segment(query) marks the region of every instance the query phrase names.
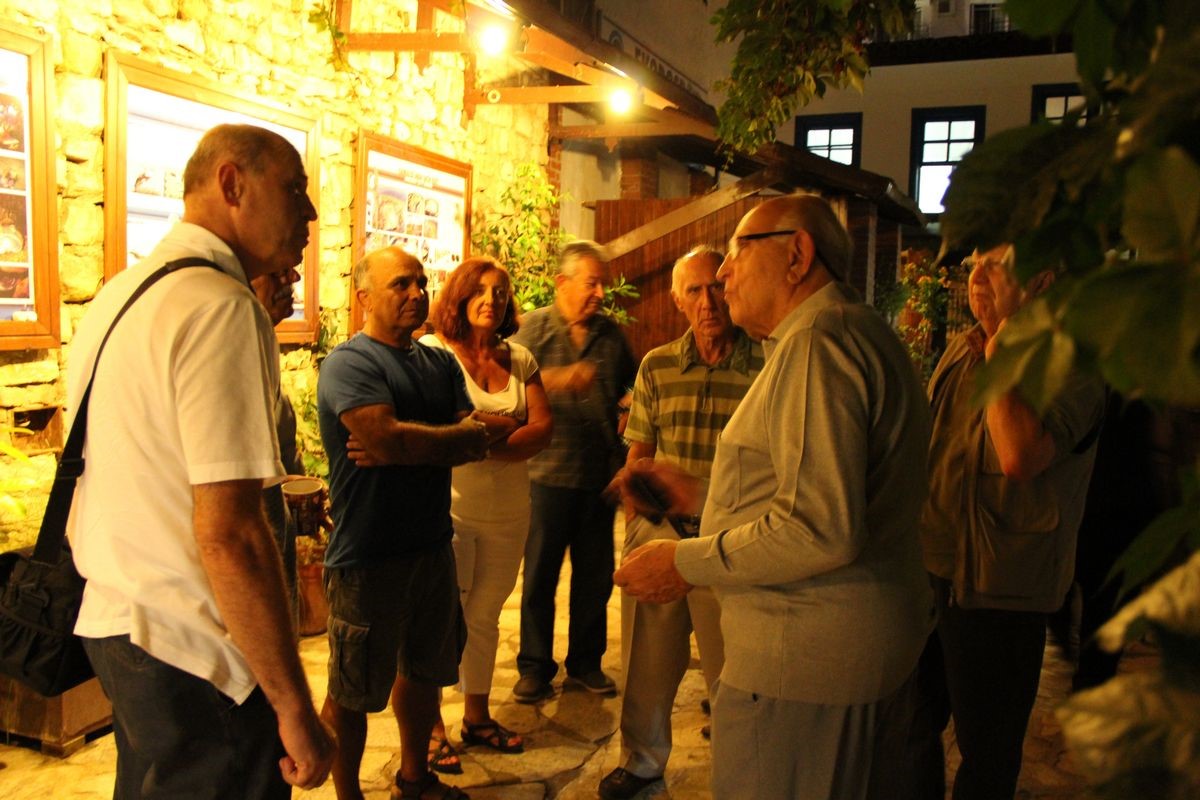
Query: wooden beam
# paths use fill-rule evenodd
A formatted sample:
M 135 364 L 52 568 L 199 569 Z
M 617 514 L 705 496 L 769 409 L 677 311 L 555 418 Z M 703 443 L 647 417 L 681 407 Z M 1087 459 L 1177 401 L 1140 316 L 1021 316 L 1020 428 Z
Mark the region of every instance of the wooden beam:
M 627 88 L 633 91 L 639 84 L 631 77 L 621 75 L 604 68 L 601 62 L 543 30 L 531 26 L 525 30 L 525 46 L 523 51 L 514 55 L 521 59 L 559 74 L 585 83 Z M 675 107 L 675 103 L 656 93 L 642 87 L 644 105 L 659 109 Z
M 348 50 L 434 52 L 468 52 L 470 47 L 467 35 L 461 32 L 414 31 L 416 32 L 375 33 L 347 32 L 345 45 Z
M 334 0 L 334 20 L 338 30 L 344 33 L 349 31 L 351 25 L 352 15 L 353 0 Z
M 499 104 L 542 104 L 565 103 L 602 103 L 608 100 L 611 90 L 601 86 L 579 85 L 561 86 L 503 87 L 487 89 L 479 89 L 469 92 L 472 102 L 478 105 Z
M 686 135 L 699 136 L 710 140 L 715 138 L 715 130 L 712 125 L 680 114 L 678 119 L 674 121 L 634 122 L 588 125 L 552 126 L 549 135 L 555 139 L 594 139 L 650 137 L 659 136 L 682 136 Z
M 780 182 L 782 178 L 779 172 L 773 169 L 766 169 L 748 176 L 732 185 L 706 194 L 692 202 L 622 235 L 604 245 L 609 257 L 615 259 L 732 204 Z
M 476 58 L 473 52 L 464 53 L 463 109 L 463 127 L 473 120 L 476 108 L 476 104 L 472 98 L 475 93 L 474 87 L 476 78 Z
M 694 117 L 716 121 L 715 110 L 705 102 L 660 76 L 607 42 L 594 38 L 592 34 L 576 23 L 568 20 L 559 10 L 559 3 L 545 0 L 505 0 L 505 4 L 521 17 L 551 35 L 589 55 L 589 60 L 613 65 L 618 67 L 641 85 L 668 99 L 670 105 L 678 107 Z
M 416 29 L 421 32 L 434 30 L 434 7 L 426 0 L 417 0 Z M 415 66 L 422 71 L 430 65 L 430 55 L 428 51 L 420 51 L 415 53 L 413 58 Z

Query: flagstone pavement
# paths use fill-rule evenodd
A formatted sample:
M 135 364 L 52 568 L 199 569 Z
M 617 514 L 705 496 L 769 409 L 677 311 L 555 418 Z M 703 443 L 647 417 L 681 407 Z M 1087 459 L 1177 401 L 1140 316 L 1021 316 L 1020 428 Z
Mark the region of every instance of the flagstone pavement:
M 524 754 L 501 755 L 476 747 L 462 751 L 463 774 L 443 778 L 467 791 L 474 800 L 526 800 L 595 798 L 598 781 L 618 763 L 620 698 L 598 697 L 578 688 L 563 688 L 557 679 L 555 697 L 533 707 L 514 703 L 510 690 L 517 678 L 515 658 L 518 645 L 520 585 L 502 611 L 500 647 L 493 694 L 493 716 L 525 737 L 527 744 Z M 106 731 L 64 759 L 43 755 L 28 742 L 0 741 L 0 797 L 9 800 L 42 800 L 49 797 L 77 800 L 111 798 L 116 753 L 112 735 Z M 1049 644 L 1039 694 L 1027 737 L 1018 800 L 1064 800 L 1080 796 L 1083 782 L 1073 768 L 1051 710 L 1067 695 L 1070 669 L 1055 646 Z M 699 731 L 706 721 L 700 706 L 705 693 L 696 653 L 682 683 L 673 712 L 674 748 L 664 781 L 644 790 L 642 800 L 699 800 L 712 797 L 708 789 L 710 750 Z M 389 798 L 389 784 L 398 766 L 398 731 L 389 711 L 369 717 L 368 742 L 360 774 L 367 800 Z M 299 649 L 319 706 L 326 686 L 328 649 L 324 635 L 303 638 Z M 619 597 L 615 592 L 608 606 L 609 647 L 603 665 L 607 673 L 621 679 Z M 448 689 L 442 706 L 452 741 L 457 743 L 462 710 L 462 696 Z M 560 659 L 565 649 L 567 565 L 557 601 L 556 654 Z M 312 791 L 295 791 L 293 797 L 305 800 L 335 800 L 331 783 Z M 958 763 L 952 733 L 947 733 L 948 773 Z M 619 521 L 615 535 L 618 546 L 622 534 Z

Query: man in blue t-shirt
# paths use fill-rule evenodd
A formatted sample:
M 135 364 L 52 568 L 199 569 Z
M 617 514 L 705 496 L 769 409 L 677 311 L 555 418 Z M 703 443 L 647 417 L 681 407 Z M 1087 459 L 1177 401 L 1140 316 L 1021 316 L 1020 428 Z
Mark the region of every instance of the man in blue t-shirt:
M 394 792 L 400 796 L 466 798 L 457 788 L 441 786 L 427 767 L 426 748 L 438 709 L 438 687 L 455 684 L 465 633 L 458 596 L 449 510 L 451 467 L 486 457 L 489 427 L 474 417 L 461 371 L 450 352 L 423 346 L 411 337 L 427 318 L 426 278 L 420 260 L 395 247 L 370 252 L 353 270 L 353 283 L 365 316 L 364 330 L 331 352 L 322 364 L 318 388 L 318 409 L 322 439 L 330 461 L 331 504 L 334 528 L 325 559 L 325 585 L 330 607 L 330 666 L 328 698 L 321 713 L 336 731 L 339 746 L 332 773 L 338 798 L 361 797 L 358 774 L 366 738 L 366 713 L 384 709 L 390 695 L 400 732 L 402 758 Z

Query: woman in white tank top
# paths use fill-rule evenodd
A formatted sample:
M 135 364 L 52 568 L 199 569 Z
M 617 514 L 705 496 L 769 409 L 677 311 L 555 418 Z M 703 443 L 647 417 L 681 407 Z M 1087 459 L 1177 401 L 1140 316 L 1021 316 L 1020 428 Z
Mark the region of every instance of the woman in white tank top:
M 437 335 L 422 336 L 421 343 L 451 350 L 463 371 L 467 389 L 477 411 L 497 417 L 489 422 L 511 425 L 507 437 L 491 445 L 488 459 L 453 469 L 451 511 L 455 532 L 453 540 L 462 605 L 469 635 L 460 665 L 460 682 L 465 701 L 462 735 L 464 744 L 479 744 L 501 752 L 519 752 L 524 748 L 521 736 L 501 726 L 490 715 L 489 698 L 498 642 L 498 618 L 503 605 L 514 588 L 530 521 L 529 480 L 525 461 L 548 445 L 553 430 L 550 409 L 534 357 L 525 347 L 505 340 L 519 327 L 509 274 L 491 257 L 468 258 L 451 274 L 440 293 L 431 317 Z M 434 726 L 430 749 L 430 768 L 444 772 L 462 772 L 458 756 L 448 741 L 443 720 Z

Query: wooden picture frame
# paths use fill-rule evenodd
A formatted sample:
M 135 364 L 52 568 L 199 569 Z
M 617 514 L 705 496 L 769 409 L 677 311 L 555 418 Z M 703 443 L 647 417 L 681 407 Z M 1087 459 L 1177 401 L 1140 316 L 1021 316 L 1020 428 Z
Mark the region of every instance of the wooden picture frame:
M 50 37 L 6 23 L 0 25 L 0 351 L 59 347 L 58 215 L 55 170 L 55 133 L 51 111 L 54 107 L 53 90 L 53 68 L 47 53 Z
M 425 266 L 431 302 L 447 275 L 469 255 L 472 183 L 472 169 L 469 164 L 406 144 L 385 136 L 364 130 L 359 132 L 357 143 L 352 251 L 355 264 L 365 253 L 388 245 L 398 245 L 419 258 Z M 361 330 L 364 318 L 352 285 L 350 289 L 351 333 Z
M 106 106 L 105 165 L 105 274 L 107 279 L 150 251 L 182 211 L 182 176 L 186 163 L 202 133 L 220 122 L 253 124 L 272 129 L 292 142 L 299 152 L 309 178 L 308 191 L 314 205 L 319 208 L 319 124 L 317 118 L 304 116 L 263 100 L 244 97 L 198 77 L 176 72 L 110 49 L 105 62 Z M 296 313 L 275 326 L 280 343 L 315 343 L 319 329 L 319 225 L 313 224 L 300 271 L 302 278 L 296 285 Z

